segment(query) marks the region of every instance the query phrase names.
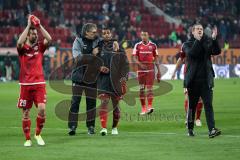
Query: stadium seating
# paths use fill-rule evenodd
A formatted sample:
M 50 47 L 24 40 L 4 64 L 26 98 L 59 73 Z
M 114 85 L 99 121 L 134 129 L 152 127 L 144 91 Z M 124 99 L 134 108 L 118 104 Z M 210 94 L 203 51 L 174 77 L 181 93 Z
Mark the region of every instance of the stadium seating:
M 159 37 L 163 35 L 166 37 L 175 29 L 174 24 L 167 23 L 163 16 L 159 16 L 153 15 L 148 9 L 144 7 L 143 0 L 132 0 L 128 1 L 128 5 L 122 6 L 127 15 L 131 16 L 130 15 L 133 10 L 137 9 L 141 15 L 141 19 L 140 23 L 130 22 L 129 26 L 134 26 L 139 32 L 139 29 L 148 31 L 156 37 Z M 76 18 L 79 22 L 83 22 L 82 14 L 91 12 L 102 13 L 102 4 L 107 0 L 70 0 L 66 1 L 60 1 L 62 6 L 61 12 L 63 13 L 64 21 L 72 21 L 76 22 Z M 65 47 L 70 46 L 72 42 L 69 41 L 69 36 L 72 40 L 74 38 L 72 32 L 69 28 L 59 24 L 55 27 L 51 27 L 50 23 L 55 17 L 49 14 L 45 10 L 38 7 L 36 7 L 32 13 L 39 17 L 41 20 L 41 22 L 51 34 L 54 41 L 61 40 L 61 47 Z M 175 2 L 176 3 L 181 4 L 182 10 L 182 14 L 185 19 L 194 19 L 199 16 L 199 7 L 204 5 L 205 1 L 201 0 L 182 0 L 184 1 L 178 0 L 174 1 L 164 0 L 149 0 L 154 4 L 160 8 L 160 9 L 165 10 L 166 4 L 170 2 L 173 6 Z M 2 47 L 13 47 L 13 38 L 15 34 L 18 34 L 23 31 L 24 27 L 23 25 L 1 25 L 0 28 L 1 29 L 0 38 L 2 42 L 0 45 Z M 14 9 L 3 9 L 0 13 L 0 19 L 6 20 L 7 19 L 11 19 L 11 13 L 14 11 L 19 11 L 19 8 Z M 233 39 L 230 38 L 229 41 L 231 47 L 240 47 L 240 38 Z M 224 10 L 218 12 L 219 16 L 230 16 L 232 11 Z M 125 32 L 127 38 L 131 38 L 128 40 L 133 40 L 134 36 Z M 121 1 L 117 0 L 116 11 L 120 11 L 120 6 L 118 5 Z M 182 15 L 170 15 L 178 18 Z M 96 19 L 91 21 L 100 24 Z M 55 1 L 49 1 L 49 3 L 53 3 Z M 209 15 L 213 14 L 212 11 Z M 239 36 L 240 30 L 238 34 Z M 8 33 L 7 35 L 4 33 Z M 163 46 L 166 47 L 166 45 Z

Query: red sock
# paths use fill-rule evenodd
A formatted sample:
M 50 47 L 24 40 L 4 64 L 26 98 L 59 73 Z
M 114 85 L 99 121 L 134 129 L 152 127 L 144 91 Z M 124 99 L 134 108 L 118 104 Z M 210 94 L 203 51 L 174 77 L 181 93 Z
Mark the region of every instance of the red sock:
M 22 126 L 23 130 L 26 140 L 30 140 L 31 138 L 30 139 L 30 134 L 31 120 L 29 119 L 23 119 L 22 122 Z
M 100 119 L 102 128 L 107 128 L 107 120 L 108 106 L 106 104 L 102 104 L 99 112 L 100 116 Z
M 146 105 L 145 101 L 146 101 L 145 91 L 144 90 L 140 90 L 140 94 L 139 97 L 140 95 L 140 100 L 142 108 L 142 112 L 145 112 L 146 110 Z
M 204 103 L 200 102 L 197 104 L 196 111 L 196 119 L 199 119 L 200 120 L 202 110 L 203 104 Z
M 186 98 L 184 102 L 185 113 L 187 113 L 188 107 L 188 100 Z
M 152 108 L 153 96 L 153 94 L 152 90 L 148 90 L 147 96 L 148 106 L 150 108 Z
M 40 134 L 44 125 L 45 121 L 45 115 L 43 118 L 42 116 L 38 114 L 36 121 L 36 127 L 35 134 L 38 135 Z

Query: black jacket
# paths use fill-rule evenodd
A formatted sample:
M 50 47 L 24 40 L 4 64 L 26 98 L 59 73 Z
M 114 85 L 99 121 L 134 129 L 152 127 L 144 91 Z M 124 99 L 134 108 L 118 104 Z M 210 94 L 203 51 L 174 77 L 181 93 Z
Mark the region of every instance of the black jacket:
M 97 38 L 93 40 L 89 40 L 85 38 L 80 37 L 76 37 L 75 41 L 74 41 L 72 49 L 72 53 L 74 58 L 74 65 L 72 73 L 72 81 L 75 82 L 81 83 L 82 82 L 90 84 L 92 83 L 96 83 L 97 81 L 97 77 L 99 73 L 99 72 L 98 68 L 102 65 L 100 60 L 95 56 L 92 53 L 93 49 L 97 47 L 100 40 L 101 39 Z
M 103 93 L 109 93 L 116 96 L 120 96 L 123 94 L 122 92 L 120 80 L 121 79 L 123 78 L 128 79 L 129 65 L 129 63 L 126 55 L 123 49 L 120 49 L 117 53 L 113 52 L 112 45 L 113 47 L 113 41 L 104 44 L 104 42 L 100 43 L 100 52 L 98 56 L 102 61 L 104 66 L 110 69 L 110 72 L 106 74 L 101 72 L 98 78 L 98 87 L 100 94 Z
M 221 52 L 221 50 L 217 40 L 214 40 L 204 35 L 202 39 L 200 41 L 195 39 L 196 38 L 192 38 L 183 44 L 182 48 L 183 52 L 185 52 L 187 61 L 186 72 L 184 80 L 184 87 L 187 88 L 191 88 L 194 83 L 194 82 L 198 81 L 197 76 L 197 72 L 201 72 L 198 69 L 200 68 L 205 70 L 202 73 L 206 74 L 206 82 L 202 82 L 204 83 L 208 82 L 207 83 L 210 88 L 214 87 L 214 71 L 212 66 L 211 55 L 219 55 Z

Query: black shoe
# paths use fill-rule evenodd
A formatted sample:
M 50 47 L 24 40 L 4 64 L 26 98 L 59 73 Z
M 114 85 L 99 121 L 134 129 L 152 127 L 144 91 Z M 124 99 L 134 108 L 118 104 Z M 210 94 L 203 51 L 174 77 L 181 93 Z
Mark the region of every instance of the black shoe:
M 188 136 L 192 137 L 195 136 L 195 135 L 192 129 L 189 129 L 188 132 Z
M 95 134 L 95 131 L 93 126 L 89 126 L 91 127 L 88 127 L 88 134 L 91 135 Z
M 221 135 L 221 131 L 219 129 L 215 128 L 214 128 L 210 131 L 209 136 L 209 138 L 213 138 L 217 136 Z
M 71 129 L 68 134 L 71 136 L 75 135 L 76 134 L 76 130 L 75 129 Z
M 155 108 L 150 108 L 152 109 L 148 109 L 147 113 L 148 115 L 152 113 L 153 113 L 154 109 Z

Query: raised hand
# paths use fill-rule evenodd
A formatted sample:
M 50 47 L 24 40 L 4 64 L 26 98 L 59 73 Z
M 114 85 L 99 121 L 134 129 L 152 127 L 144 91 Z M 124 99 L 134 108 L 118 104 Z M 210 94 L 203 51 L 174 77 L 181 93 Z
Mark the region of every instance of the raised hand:
M 32 15 L 31 14 L 30 19 L 31 21 L 34 26 L 38 28 L 39 26 L 40 28 L 40 21 L 36 16 Z
M 212 38 L 215 39 L 216 39 L 218 32 L 216 25 L 212 30 Z

